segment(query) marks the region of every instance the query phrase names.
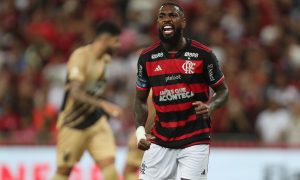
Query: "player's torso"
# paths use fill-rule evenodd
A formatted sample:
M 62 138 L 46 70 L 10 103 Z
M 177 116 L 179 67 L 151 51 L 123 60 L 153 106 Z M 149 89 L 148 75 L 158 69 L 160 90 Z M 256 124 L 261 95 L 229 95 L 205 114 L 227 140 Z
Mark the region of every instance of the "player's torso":
M 196 100 L 200 100 L 204 102 L 208 101 L 208 93 L 209 88 L 205 82 L 205 78 L 203 73 L 204 69 L 203 68 L 205 59 L 205 55 L 200 52 L 195 48 L 188 46 L 182 50 L 175 53 L 171 53 L 167 52 L 163 49 L 159 47 L 150 52 L 148 56 L 148 60 L 146 63 L 146 68 L 150 83 L 153 90 L 153 99 L 156 105 L 162 105 L 188 103 L 191 107 L 191 103 Z M 165 111 L 162 108 L 161 111 Z
M 81 49 L 83 56 L 84 65 L 81 69 L 81 73 L 83 74 L 83 82 L 82 80 L 84 90 L 86 93 L 97 98 L 102 94 L 105 88 L 106 83 L 105 82 L 105 70 L 107 63 L 111 57 L 107 55 L 97 58 L 93 55 L 91 51 L 90 46 L 86 46 Z M 62 124 L 80 129 L 84 129 L 88 127 L 97 121 L 103 113 L 102 110 L 97 109 L 97 108 L 86 103 L 81 102 L 76 100 L 69 95 L 66 95 L 66 103 L 62 113 L 63 115 L 63 123 Z
M 210 120 L 205 120 L 201 117 L 196 116 L 194 108 L 192 104 L 195 101 L 207 102 L 209 98 L 209 87 L 206 82 L 204 71 L 204 65 L 208 52 L 199 50 L 199 48 L 193 47 L 191 43 L 185 48 L 175 53 L 170 53 L 161 47 L 161 45 L 147 53 L 145 67 L 153 93 L 153 100 L 157 115 L 155 125 L 151 132 L 157 137 L 154 142 L 165 147 L 176 148 L 184 147 L 194 143 L 199 144 L 208 142 L 210 129 Z M 192 137 L 190 138 L 185 138 L 183 137 Z
M 90 53 L 88 52 L 90 52 L 87 48 L 87 55 L 85 71 L 84 70 L 85 74 L 84 86 L 86 91 L 90 94 L 96 96 L 102 93 L 104 89 L 105 85 L 105 71 L 107 64 L 111 57 L 108 55 L 103 55 L 102 57 L 98 58 L 97 58 Z

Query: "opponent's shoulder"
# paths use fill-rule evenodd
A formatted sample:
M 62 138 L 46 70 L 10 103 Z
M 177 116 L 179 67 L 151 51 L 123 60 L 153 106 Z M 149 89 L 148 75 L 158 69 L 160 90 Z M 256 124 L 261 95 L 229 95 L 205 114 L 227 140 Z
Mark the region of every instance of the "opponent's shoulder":
M 140 56 L 146 55 L 150 53 L 155 50 L 155 49 L 159 47 L 160 43 L 160 41 L 157 41 L 155 42 L 149 46 L 144 49 L 141 53 Z
M 200 51 L 202 51 L 206 53 L 211 53 L 212 52 L 211 48 L 210 48 L 207 46 L 203 44 L 198 41 L 194 40 L 191 40 L 191 47 L 192 47 Z
M 86 62 L 85 60 L 88 55 L 87 47 L 89 46 L 82 46 L 80 47 L 79 47 L 73 51 L 69 58 L 67 63 L 69 67 L 70 66 L 79 66 L 83 67 Z
M 83 55 L 88 54 L 88 51 L 89 45 L 84 45 L 86 46 L 81 46 L 77 48 L 73 51 L 72 55 Z

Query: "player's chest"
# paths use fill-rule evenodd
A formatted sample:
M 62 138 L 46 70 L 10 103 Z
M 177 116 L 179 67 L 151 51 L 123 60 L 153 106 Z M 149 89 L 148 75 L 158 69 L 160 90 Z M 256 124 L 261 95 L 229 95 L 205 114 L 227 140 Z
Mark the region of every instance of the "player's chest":
M 89 61 L 86 65 L 86 75 L 88 79 L 100 79 L 104 76 L 106 65 L 107 65 L 105 61 L 101 61 L 93 60 L 94 61 Z
M 163 56 L 158 53 L 159 54 L 156 54 L 152 55 L 153 60 L 147 62 L 146 65 L 148 75 L 153 76 L 165 74 L 200 74 L 203 72 L 204 60 L 195 53 L 194 54 L 190 54 L 186 53 L 181 56 L 173 57 Z M 154 59 L 157 56 L 162 56 L 159 58 Z

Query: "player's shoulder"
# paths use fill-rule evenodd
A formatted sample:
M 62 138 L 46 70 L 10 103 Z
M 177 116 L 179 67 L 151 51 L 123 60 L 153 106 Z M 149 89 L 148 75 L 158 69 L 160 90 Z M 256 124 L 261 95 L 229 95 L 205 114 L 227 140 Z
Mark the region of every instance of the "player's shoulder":
M 156 49 L 159 47 L 160 43 L 160 41 L 157 41 L 155 42 L 142 50 L 142 52 L 140 54 L 141 56 L 146 55 L 151 53 Z
M 83 55 L 88 53 L 88 51 L 89 45 L 84 45 L 86 46 L 81 46 L 77 48 L 73 51 L 72 55 Z
M 73 51 L 70 56 L 68 60 L 68 66 L 79 65 L 81 65 L 85 63 L 87 61 L 84 61 L 88 55 L 87 47 L 89 46 L 82 46 L 80 47 L 79 47 L 74 50 Z
M 210 48 L 207 46 L 198 41 L 194 40 L 191 40 L 191 47 L 197 49 L 199 51 L 201 51 L 205 53 L 210 53 L 212 52 L 211 48 Z

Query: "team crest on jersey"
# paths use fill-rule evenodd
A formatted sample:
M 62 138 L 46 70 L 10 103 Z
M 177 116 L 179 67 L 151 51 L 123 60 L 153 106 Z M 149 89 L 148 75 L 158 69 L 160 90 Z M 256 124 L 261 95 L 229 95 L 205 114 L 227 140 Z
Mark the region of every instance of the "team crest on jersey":
M 195 63 L 194 63 L 191 61 L 185 61 L 187 62 L 183 63 L 182 68 L 184 70 L 185 74 L 193 74 L 194 72 Z

